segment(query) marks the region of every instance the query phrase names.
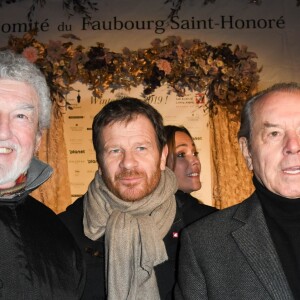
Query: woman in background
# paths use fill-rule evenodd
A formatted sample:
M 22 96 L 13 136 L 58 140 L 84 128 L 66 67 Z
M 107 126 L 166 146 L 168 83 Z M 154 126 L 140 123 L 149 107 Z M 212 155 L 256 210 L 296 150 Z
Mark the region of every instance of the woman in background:
M 178 184 L 178 190 L 176 194 L 176 198 L 184 201 L 188 201 L 199 204 L 201 202 L 190 194 L 190 193 L 201 189 L 200 172 L 201 174 L 201 164 L 199 159 L 197 150 L 195 144 L 189 131 L 184 127 L 184 126 L 166 125 L 165 130 L 169 152 L 167 158 L 167 165 L 175 174 L 177 178 Z M 213 210 L 217 210 L 214 207 Z M 207 207 L 211 208 L 210 206 Z

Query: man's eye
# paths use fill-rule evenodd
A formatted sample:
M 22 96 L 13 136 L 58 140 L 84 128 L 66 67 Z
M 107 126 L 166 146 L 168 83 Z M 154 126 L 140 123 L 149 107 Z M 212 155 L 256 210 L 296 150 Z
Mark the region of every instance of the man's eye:
M 115 154 L 120 152 L 120 149 L 112 149 L 108 152 Z
M 17 118 L 24 119 L 28 119 L 28 117 L 26 115 L 22 114 L 17 114 Z
M 137 147 L 138 152 L 139 151 L 143 151 L 146 150 L 146 147 L 142 146 L 141 146 Z
M 274 131 L 269 134 L 273 137 L 275 137 L 279 136 L 280 133 L 278 131 Z

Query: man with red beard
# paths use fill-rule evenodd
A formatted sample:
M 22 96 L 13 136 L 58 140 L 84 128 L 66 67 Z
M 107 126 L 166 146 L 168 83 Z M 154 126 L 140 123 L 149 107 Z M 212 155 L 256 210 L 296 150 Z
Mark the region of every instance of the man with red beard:
M 62 219 L 76 238 L 84 253 L 87 265 L 87 279 L 83 299 L 165 299 L 172 298 L 172 292 L 175 281 L 176 261 L 178 242 L 178 235 L 182 228 L 196 220 L 214 211 L 214 208 L 193 203 L 192 205 L 182 200 L 179 206 L 174 194 L 177 190 L 177 182 L 174 173 L 166 167 L 166 159 L 168 151 L 162 117 L 152 106 L 141 100 L 133 98 L 126 98 L 109 102 L 95 117 L 93 123 L 93 142 L 99 168 L 85 195 L 77 200 L 60 215 Z
M 7 51 L 1 51 L 0 56 L 0 235 L 1 239 L 0 248 L 0 299 L 22 299 L 39 300 L 44 299 L 71 300 L 80 299 L 84 284 L 84 261 L 73 237 L 53 211 L 32 197 L 30 193 L 44 183 L 52 175 L 52 168 L 34 156 L 39 147 L 43 131 L 50 125 L 51 105 L 49 90 L 45 78 L 39 69 L 20 55 Z

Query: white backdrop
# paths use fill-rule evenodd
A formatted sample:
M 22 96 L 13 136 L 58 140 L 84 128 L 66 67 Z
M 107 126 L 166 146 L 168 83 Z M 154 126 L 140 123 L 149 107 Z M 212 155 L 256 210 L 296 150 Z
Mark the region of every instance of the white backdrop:
M 95 115 L 106 103 L 123 95 L 140 98 L 142 93 L 142 87 L 135 88 L 128 92 L 123 90 L 119 90 L 114 93 L 106 92 L 101 99 L 95 99 L 91 96 L 91 92 L 87 90 L 85 86 L 78 84 L 73 88 L 80 91 L 81 101 L 77 104 L 77 98 L 78 92 L 71 92 L 67 100 L 72 104 L 72 110 L 66 110 L 65 119 L 65 136 L 68 153 L 68 162 L 72 191 L 72 200 L 74 200 L 85 192 L 89 183 L 94 176 L 97 166 L 95 155 L 92 143 L 92 134 L 91 127 L 92 121 Z M 179 97 L 174 93 L 167 95 L 166 85 L 157 90 L 145 100 L 157 109 L 163 116 L 165 125 L 171 124 L 180 125 L 185 125 L 191 133 L 195 141 L 196 146 L 200 154 L 200 158 L 202 167 L 201 175 L 202 187 L 199 191 L 192 194 L 204 202 L 211 204 L 211 180 L 210 149 L 208 123 L 208 114 L 200 107 L 196 103 L 197 93 L 189 93 L 184 97 Z
M 260 89 L 280 81 L 299 81 L 300 69 L 300 41 L 299 37 L 300 27 L 300 7 L 296 7 L 297 0 L 261 0 L 261 5 L 250 4 L 251 0 L 217 0 L 212 4 L 204 5 L 202 0 L 188 0 L 184 1 L 178 18 L 166 28 L 160 25 L 170 12 L 171 6 L 164 4 L 165 0 L 106 0 L 98 1 L 98 11 L 91 14 L 90 24 L 83 16 L 76 16 L 68 18 L 62 9 L 62 0 L 49 0 L 43 9 L 38 9 L 31 24 L 26 17 L 31 1 L 17 1 L 13 4 L 2 3 L 0 10 L 0 46 L 5 46 L 10 34 L 21 36 L 32 26 L 36 26 L 39 30 L 37 38 L 41 41 L 57 40 L 66 41 L 62 36 L 71 33 L 79 37 L 80 41 L 74 40 L 70 41 L 83 45 L 87 48 L 101 42 L 112 51 L 120 52 L 125 46 L 132 50 L 149 47 L 151 42 L 156 38 L 163 39 L 168 36 L 173 35 L 180 36 L 183 40 L 196 38 L 215 46 L 224 43 L 235 45 L 245 45 L 258 56 L 257 62 L 262 68 L 259 85 Z M 90 144 L 91 134 L 90 129 L 93 115 L 100 109 L 102 104 L 91 104 L 90 94 L 80 87 L 82 100 L 80 105 L 74 105 L 74 111 L 66 111 L 65 126 L 72 193 L 74 198 L 86 190 L 88 182 L 92 177 L 96 167 L 94 161 L 95 156 Z M 202 165 L 202 174 L 203 186 L 200 198 L 210 204 L 211 193 L 209 142 L 206 116 L 202 114 L 200 109 L 195 110 L 191 102 L 195 95 L 188 95 L 186 99 L 180 99 L 173 94 L 167 100 L 167 105 L 155 104 L 164 115 L 166 122 L 185 125 L 191 130 L 198 143 Z M 166 93 L 162 90 L 154 92 L 156 98 L 166 100 Z M 104 100 L 116 96 L 105 94 Z M 76 93 L 69 98 L 76 102 Z M 132 91 L 133 95 L 139 91 Z

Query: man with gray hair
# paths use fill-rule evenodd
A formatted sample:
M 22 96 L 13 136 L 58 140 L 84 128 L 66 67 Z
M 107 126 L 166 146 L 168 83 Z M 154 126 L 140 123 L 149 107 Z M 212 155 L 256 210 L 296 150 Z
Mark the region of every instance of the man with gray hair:
M 50 299 L 72 300 L 80 298 L 84 283 L 84 264 L 80 253 L 72 236 L 53 211 L 29 195 L 34 190 L 46 181 L 52 174 L 51 167 L 35 158 L 34 155 L 40 144 L 43 130 L 49 126 L 51 111 L 51 102 L 49 96 L 49 91 L 45 78 L 38 68 L 21 56 L 8 51 L 1 51 L 0 56 L 0 235 L 1 239 L 0 252 L 0 298 L 7 299 L 29 299 L 33 300 Z
M 212 214 L 183 231 L 179 261 L 179 270 L 178 283 L 176 287 L 176 299 L 206 299 L 213 300 L 218 299 L 243 300 L 264 299 L 300 299 L 300 287 L 299 283 L 300 273 L 300 238 L 299 234 L 300 224 L 300 86 L 295 83 L 279 83 L 265 90 L 252 97 L 246 104 L 242 113 L 240 130 L 238 135 L 240 147 L 248 167 L 253 173 L 254 192 L 249 198 L 238 204 Z

